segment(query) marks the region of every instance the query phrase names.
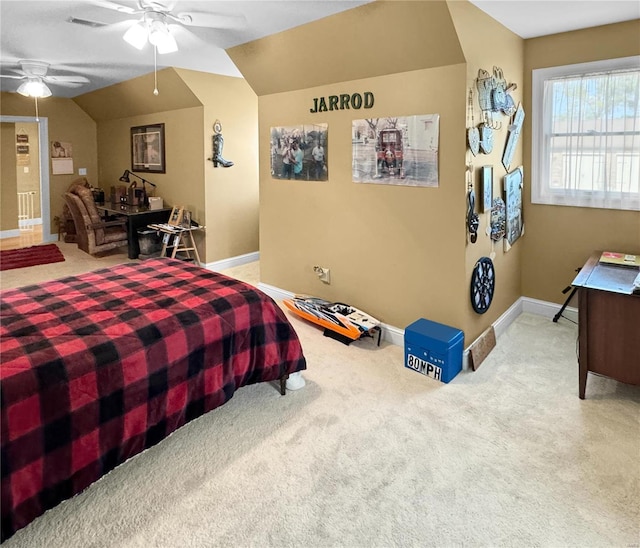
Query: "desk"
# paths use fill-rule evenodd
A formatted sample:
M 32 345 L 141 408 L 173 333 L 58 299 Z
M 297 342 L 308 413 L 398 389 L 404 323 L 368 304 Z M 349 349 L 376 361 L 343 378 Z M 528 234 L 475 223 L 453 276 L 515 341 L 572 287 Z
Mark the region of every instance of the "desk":
M 113 203 L 106 202 L 104 203 L 96 203 L 97 209 L 107 215 L 120 215 L 126 217 L 128 238 L 128 255 L 129 259 L 137 259 L 139 255 L 140 251 L 137 232 L 138 228 L 145 227 L 150 223 L 161 223 L 167 221 L 172 208 L 166 208 L 154 210 L 150 210 L 142 206 L 133 206 L 125 204 Z
M 634 267 L 615 266 L 599 264 L 600 252 L 594 252 L 571 284 L 578 288 L 579 324 L 579 397 L 584 400 L 588 372 L 600 374 L 625 383 L 640 385 L 640 295 L 631 295 L 633 280 L 638 274 L 638 269 Z

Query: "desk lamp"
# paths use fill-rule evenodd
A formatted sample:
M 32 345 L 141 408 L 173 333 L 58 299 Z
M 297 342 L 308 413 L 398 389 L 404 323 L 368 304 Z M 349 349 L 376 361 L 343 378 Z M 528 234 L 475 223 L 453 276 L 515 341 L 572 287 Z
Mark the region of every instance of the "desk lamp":
M 129 176 L 132 175 L 137 178 L 141 180 L 143 185 L 143 203 L 145 207 L 149 207 L 149 202 L 146 190 L 145 184 L 149 184 L 153 187 L 156 188 L 155 184 L 133 173 L 126 169 L 123 174 L 118 180 L 122 182 L 131 183 Z M 135 181 L 132 184 L 133 189 L 136 185 Z

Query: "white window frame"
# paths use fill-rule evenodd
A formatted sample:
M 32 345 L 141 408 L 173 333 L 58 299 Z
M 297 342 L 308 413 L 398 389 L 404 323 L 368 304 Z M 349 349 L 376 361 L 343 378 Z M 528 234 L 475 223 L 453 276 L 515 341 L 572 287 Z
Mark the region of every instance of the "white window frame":
M 606 205 L 602 204 L 602 199 L 596 199 L 595 193 L 588 191 L 582 191 L 580 199 L 570 196 L 562 189 L 552 189 L 549 184 L 549 158 L 545 156 L 545 127 L 550 126 L 551 108 L 545 109 L 544 100 L 544 85 L 547 80 L 578 75 L 616 70 L 635 69 L 640 69 L 640 55 L 622 58 L 537 69 L 532 70 L 532 180 L 531 200 L 533 204 L 543 204 L 628 210 L 640 210 L 640 197 L 635 194 L 628 194 L 618 199 L 607 199 Z

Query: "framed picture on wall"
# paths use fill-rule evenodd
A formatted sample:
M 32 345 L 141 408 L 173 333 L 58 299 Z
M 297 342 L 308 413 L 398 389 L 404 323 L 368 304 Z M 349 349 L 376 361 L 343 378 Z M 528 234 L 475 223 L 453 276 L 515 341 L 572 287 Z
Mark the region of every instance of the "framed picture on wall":
M 492 203 L 493 171 L 493 166 L 483 166 L 481 170 L 481 184 L 483 200 L 480 202 L 481 212 L 486 212 L 490 211 L 492 207 Z
M 138 172 L 166 173 L 165 158 L 165 143 L 164 124 L 156 124 L 152 125 L 131 127 L 131 171 Z

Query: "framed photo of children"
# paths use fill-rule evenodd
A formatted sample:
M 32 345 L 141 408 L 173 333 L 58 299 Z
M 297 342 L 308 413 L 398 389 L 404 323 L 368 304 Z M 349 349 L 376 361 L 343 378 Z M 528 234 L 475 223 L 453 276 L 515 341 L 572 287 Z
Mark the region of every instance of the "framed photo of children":
M 131 127 L 131 171 L 138 172 L 166 173 L 165 158 L 165 142 L 164 123 L 151 125 Z
M 272 127 L 270 136 L 271 174 L 273 179 L 293 179 L 305 181 L 328 181 L 328 125 L 324 123 L 282 127 Z

